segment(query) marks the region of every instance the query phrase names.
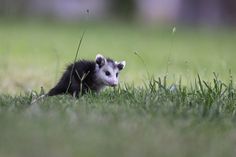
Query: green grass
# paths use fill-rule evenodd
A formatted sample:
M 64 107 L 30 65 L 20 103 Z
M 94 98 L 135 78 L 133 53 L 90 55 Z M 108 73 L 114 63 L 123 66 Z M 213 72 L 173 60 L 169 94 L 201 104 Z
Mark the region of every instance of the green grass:
M 193 156 L 206 156 L 210 157 L 231 156 L 235 156 L 236 134 L 235 135 L 236 128 L 235 124 L 236 116 L 236 92 L 231 83 L 227 85 L 215 78 L 212 85 L 203 81 L 199 77 L 193 89 L 189 89 L 180 84 L 174 87 L 165 83 L 165 80 L 153 80 L 144 88 L 136 88 L 128 85 L 124 88 L 119 87 L 112 90 L 107 90 L 99 94 L 89 94 L 77 99 L 70 96 L 45 97 L 32 104 L 31 101 L 35 99 L 31 94 L 27 94 L 18 96 L 0 95 L 0 122 L 1 126 L 0 135 L 0 156 L 91 156 L 168 156 L 184 157 Z
M 115 23 L 89 24 L 78 56 L 82 58 L 94 59 L 95 55 L 99 53 L 112 57 L 118 60 L 126 60 L 127 65 L 121 74 L 121 85 L 114 89 L 110 88 L 98 94 L 88 94 L 76 99 L 70 96 L 46 97 L 32 103 L 40 94 L 39 90 L 42 85 L 47 92 L 59 78 L 66 64 L 73 61 L 77 46 L 85 25 L 72 25 L 55 23 L 45 24 L 32 22 L 20 23 L 0 22 L 0 29 L 0 145 L 0 156 L 16 157 L 65 156 L 101 157 L 108 156 L 127 156 L 131 157 L 152 156 L 174 157 L 204 156 L 208 157 L 235 156 L 236 136 L 236 89 L 234 83 L 236 64 L 235 60 L 236 56 L 236 32 L 232 29 L 220 28 L 211 30 L 196 28 L 186 28 L 176 26 L 177 30 L 174 35 L 172 31 L 173 25 L 165 28 L 146 28 L 142 26 Z M 148 78 L 147 71 L 152 75 Z M 141 60 L 135 53 L 140 54 Z

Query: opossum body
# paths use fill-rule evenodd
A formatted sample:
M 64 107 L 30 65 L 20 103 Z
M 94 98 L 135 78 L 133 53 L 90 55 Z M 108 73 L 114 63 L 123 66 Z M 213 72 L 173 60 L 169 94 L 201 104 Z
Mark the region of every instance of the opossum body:
M 68 93 L 74 96 L 78 96 L 80 94 L 84 94 L 89 91 L 93 91 L 98 92 L 103 88 L 106 86 L 116 86 L 118 83 L 119 73 L 125 66 L 126 62 L 124 61 L 120 62 L 116 62 L 111 59 L 103 57 L 102 55 L 98 54 L 96 57 L 95 61 L 91 61 L 83 60 L 78 61 L 73 64 L 69 65 L 59 81 L 54 88 L 53 88 L 49 91 L 47 95 L 50 96 L 62 94 L 66 94 Z

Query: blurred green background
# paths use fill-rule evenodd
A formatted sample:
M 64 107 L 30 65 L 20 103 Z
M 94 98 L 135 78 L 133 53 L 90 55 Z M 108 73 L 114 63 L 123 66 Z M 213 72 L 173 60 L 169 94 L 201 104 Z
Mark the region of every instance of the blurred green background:
M 99 53 L 117 60 L 127 60 L 127 66 L 121 76 L 121 82 L 142 86 L 144 82 L 148 79 L 147 73 L 156 77 L 161 77 L 167 75 L 170 82 L 177 82 L 181 77 L 183 84 L 190 85 L 193 83 L 198 72 L 204 79 L 212 78 L 212 73 L 215 72 L 224 80 L 228 80 L 231 72 L 234 77 L 236 64 L 234 60 L 236 53 L 235 8 L 235 2 L 218 0 L 217 2 L 205 1 L 167 0 L 168 1 L 154 0 L 149 0 L 145 1 L 137 0 L 120 1 L 96 0 L 87 1 L 77 0 L 62 0 L 58 1 L 54 0 L 45 1 L 33 0 L 1 0 L 0 7 L 0 92 L 13 94 L 22 93 L 26 91 L 37 90 L 42 86 L 47 90 L 53 86 L 59 78 L 63 71 L 66 65 L 72 62 L 74 58 L 76 49 L 82 33 L 86 28 L 86 32 L 78 58 L 93 59 L 97 53 Z M 137 52 L 139 56 L 135 55 Z
M 170 82 L 175 82 L 182 78 L 183 83 L 187 85 L 193 82 L 198 72 L 204 79 L 212 78 L 212 73 L 216 72 L 221 78 L 225 80 L 229 79 L 230 71 L 235 76 L 236 34 L 234 30 L 227 30 L 223 28 L 211 30 L 183 27 L 176 27 L 176 33 L 172 33 L 173 26 L 148 28 L 134 24 L 130 25 L 123 23 L 95 23 L 87 25 L 71 25 L 59 23 L 50 23 L 21 22 L 17 23 L 13 22 L 2 22 L 0 28 L 1 40 L 0 48 L 1 52 L 0 63 L 0 84 L 2 93 L 16 93 L 34 90 L 39 90 L 41 86 L 48 90 L 57 81 L 67 65 L 73 61 L 78 43 L 85 28 L 87 29 L 79 54 L 79 58 L 94 59 L 95 55 L 98 53 L 111 57 L 117 60 L 127 60 L 127 66 L 121 75 L 121 82 L 132 83 L 137 86 L 142 86 L 144 82 L 148 79 L 147 72 L 156 77 L 161 77 L 167 75 Z M 135 53 L 142 57 L 144 63 Z

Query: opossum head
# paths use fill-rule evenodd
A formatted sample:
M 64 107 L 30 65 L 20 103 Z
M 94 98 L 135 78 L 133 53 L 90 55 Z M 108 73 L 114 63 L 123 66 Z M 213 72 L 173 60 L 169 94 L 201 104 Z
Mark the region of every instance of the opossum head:
M 99 54 L 97 54 L 96 57 L 95 62 L 96 60 L 96 71 L 95 69 L 96 76 L 96 80 L 100 83 L 106 86 L 114 86 L 118 85 L 119 79 L 119 72 L 125 67 L 126 63 L 125 61 L 118 62 L 116 61 L 111 60 L 113 59 L 106 58 Z

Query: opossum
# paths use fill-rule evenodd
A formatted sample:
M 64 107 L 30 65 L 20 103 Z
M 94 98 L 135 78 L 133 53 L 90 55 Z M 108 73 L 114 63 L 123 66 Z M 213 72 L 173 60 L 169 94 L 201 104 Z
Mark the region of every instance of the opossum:
M 118 62 L 113 60 L 109 58 L 106 58 L 99 54 L 97 54 L 95 60 L 96 61 L 86 60 L 80 60 L 68 66 L 58 83 L 47 93 L 48 96 L 52 96 L 62 94 L 70 94 L 77 97 L 81 94 L 82 95 L 90 91 L 94 92 L 92 91 L 98 92 L 102 89 L 107 86 L 111 86 L 113 87 L 118 85 L 119 79 L 119 72 L 125 67 L 126 63 L 125 61 Z

